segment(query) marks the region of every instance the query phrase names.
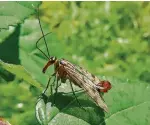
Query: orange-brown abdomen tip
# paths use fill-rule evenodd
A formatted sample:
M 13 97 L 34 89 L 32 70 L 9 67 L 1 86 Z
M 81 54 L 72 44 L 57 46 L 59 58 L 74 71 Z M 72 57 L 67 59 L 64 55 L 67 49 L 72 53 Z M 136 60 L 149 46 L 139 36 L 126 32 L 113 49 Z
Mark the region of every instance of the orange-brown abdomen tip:
M 98 89 L 99 92 L 104 92 L 105 93 L 112 88 L 111 83 L 108 81 L 104 81 L 106 80 L 102 81 L 99 83 L 97 85 L 104 88 L 105 89 Z

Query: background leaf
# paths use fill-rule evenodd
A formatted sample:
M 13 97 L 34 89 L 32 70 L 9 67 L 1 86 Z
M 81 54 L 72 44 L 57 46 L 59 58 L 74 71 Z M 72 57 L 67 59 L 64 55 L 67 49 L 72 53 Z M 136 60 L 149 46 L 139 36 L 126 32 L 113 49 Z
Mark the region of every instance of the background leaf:
M 30 15 L 34 13 L 35 11 L 35 10 L 40 3 L 41 2 L 1 2 L 0 7 L 0 28 L 4 28 L 2 29 L 6 28 L 5 29 L 9 27 L 7 26 L 14 25 L 15 25 L 22 22 L 22 21 Z
M 1 61 L 0 62 L 0 67 L 3 68 L 8 71 L 15 75 L 20 79 L 23 79 L 25 81 L 38 88 L 41 89 L 41 85 L 30 77 L 29 73 L 28 73 L 26 69 L 25 71 L 25 68 L 23 66 L 10 64 L 5 63 Z

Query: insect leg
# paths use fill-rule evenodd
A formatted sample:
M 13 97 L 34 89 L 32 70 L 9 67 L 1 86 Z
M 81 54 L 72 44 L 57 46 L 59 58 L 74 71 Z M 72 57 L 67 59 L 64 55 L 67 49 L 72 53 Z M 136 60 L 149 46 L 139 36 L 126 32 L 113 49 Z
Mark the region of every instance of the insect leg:
M 52 78 L 54 74 L 52 74 L 49 78 L 48 82 L 45 89 L 41 94 L 39 98 L 40 98 L 39 101 L 42 99 L 44 99 L 44 101 L 48 101 L 48 98 L 46 94 L 45 94 L 50 84 L 51 78 Z
M 50 76 L 46 87 L 43 93 L 44 94 L 45 94 L 49 86 L 52 76 Z
M 53 87 L 56 80 L 56 72 L 54 75 L 54 79 L 52 83 L 51 85 L 50 83 L 50 87 L 51 95 L 53 98 L 55 94 L 53 92 Z M 53 105 L 54 103 L 54 98 L 53 100 Z
M 81 109 L 85 110 L 86 111 L 82 106 L 77 98 L 75 94 L 75 92 L 72 85 L 71 81 L 69 80 L 70 85 L 74 96 L 77 102 Z
M 59 85 L 58 84 L 59 80 L 57 76 L 56 80 L 57 78 L 56 83 L 56 85 L 54 97 L 54 105 L 56 101 L 56 98 L 58 90 Z
M 54 75 L 55 76 L 56 73 L 53 73 L 49 78 L 47 85 L 43 93 L 44 95 L 47 90 L 50 84 L 51 79 Z

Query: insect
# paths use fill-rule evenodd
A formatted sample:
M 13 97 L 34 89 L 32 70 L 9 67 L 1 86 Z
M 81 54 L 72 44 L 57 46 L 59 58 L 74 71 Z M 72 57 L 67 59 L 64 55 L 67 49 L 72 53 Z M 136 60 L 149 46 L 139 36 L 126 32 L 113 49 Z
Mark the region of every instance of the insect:
M 61 83 L 65 83 L 67 79 L 68 80 L 69 80 L 72 91 L 79 105 L 81 106 L 81 105 L 76 96 L 73 88 L 72 83 L 83 89 L 95 102 L 95 103 L 105 111 L 108 112 L 108 108 L 103 99 L 101 93 L 105 93 L 109 90 L 111 89 L 111 84 L 109 81 L 101 80 L 97 77 L 90 73 L 88 71 L 81 67 L 74 64 L 73 64 L 67 60 L 62 58 L 63 59 L 57 59 L 56 57 L 52 56 L 52 57 L 50 56 L 47 44 L 45 38 L 46 35 L 50 34 L 51 33 L 44 34 L 41 24 L 39 16 L 39 9 L 38 12 L 38 19 L 42 34 L 42 36 L 36 43 L 37 50 L 38 48 L 48 60 L 47 64 L 44 67 L 42 71 L 45 73 L 49 66 L 54 65 L 54 72 L 49 79 L 47 86 L 45 90 L 48 88 L 51 78 L 54 77 L 54 83 L 56 79 L 56 87 L 55 92 L 57 92 L 58 84 L 59 81 L 61 81 Z M 48 55 L 48 57 L 38 46 L 38 42 L 43 38 L 45 43 Z

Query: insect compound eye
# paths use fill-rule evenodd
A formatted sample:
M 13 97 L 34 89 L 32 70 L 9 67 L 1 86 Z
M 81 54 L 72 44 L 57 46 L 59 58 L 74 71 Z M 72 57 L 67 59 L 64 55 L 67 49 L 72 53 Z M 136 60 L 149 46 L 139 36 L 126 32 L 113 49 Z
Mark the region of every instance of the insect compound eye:
M 62 60 L 61 59 L 60 64 L 65 65 L 66 63 Z
M 53 61 L 54 60 L 58 59 L 56 57 L 52 57 Z
M 105 93 L 112 88 L 111 83 L 108 81 L 104 81 L 106 80 L 102 81 L 96 85 L 102 87 L 105 89 L 98 89 L 99 92 L 104 92 Z
M 53 62 L 56 61 L 57 58 L 56 57 L 52 57 L 49 59 Z

